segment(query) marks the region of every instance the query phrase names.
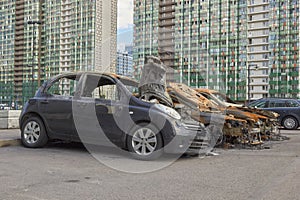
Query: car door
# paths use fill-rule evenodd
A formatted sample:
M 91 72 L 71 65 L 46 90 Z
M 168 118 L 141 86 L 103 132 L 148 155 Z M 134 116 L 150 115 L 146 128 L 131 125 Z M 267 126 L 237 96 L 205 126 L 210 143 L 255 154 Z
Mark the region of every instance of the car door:
M 300 113 L 300 109 L 299 104 L 297 101 L 290 99 L 292 100 L 284 99 L 273 99 L 275 100 L 270 100 L 268 103 L 268 108 L 267 106 L 266 110 L 270 110 L 280 114 L 279 121 L 281 121 L 287 116 L 293 116 L 297 119 L 299 119 Z
M 39 103 L 39 107 L 44 118 L 46 122 L 47 127 L 51 135 L 52 134 L 57 135 L 68 140 L 74 131 L 73 117 L 72 112 L 72 108 L 73 92 L 76 87 L 76 80 L 74 76 L 71 77 L 63 76 L 52 82 L 47 85 L 44 93 L 45 97 Z
M 111 77 L 105 75 L 91 74 L 87 73 L 80 84 L 81 89 L 80 96 L 76 99 L 75 124 L 77 131 L 79 137 L 81 141 L 88 143 L 92 143 L 111 146 L 111 142 L 115 143 L 119 143 L 123 133 L 117 122 L 123 110 L 122 104 L 120 103 L 118 86 L 115 84 L 115 80 Z

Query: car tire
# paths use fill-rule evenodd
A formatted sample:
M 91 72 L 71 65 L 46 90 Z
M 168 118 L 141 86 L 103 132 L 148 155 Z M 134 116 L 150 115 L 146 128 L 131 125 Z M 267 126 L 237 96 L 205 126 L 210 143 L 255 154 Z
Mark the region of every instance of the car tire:
M 282 126 L 283 125 L 285 129 L 292 130 L 294 130 L 298 128 L 299 124 L 296 118 L 291 116 L 288 116 L 284 118 L 282 122 Z
M 151 124 L 139 124 L 134 127 L 130 132 L 130 133 L 127 138 L 127 146 L 129 151 L 135 159 L 148 161 L 158 159 L 163 153 L 163 140 L 161 134 L 156 127 Z
M 28 148 L 38 148 L 42 147 L 46 145 L 48 141 L 48 138 L 44 124 L 40 118 L 38 117 L 30 117 L 23 123 L 21 131 L 21 139 L 23 146 L 27 147 Z

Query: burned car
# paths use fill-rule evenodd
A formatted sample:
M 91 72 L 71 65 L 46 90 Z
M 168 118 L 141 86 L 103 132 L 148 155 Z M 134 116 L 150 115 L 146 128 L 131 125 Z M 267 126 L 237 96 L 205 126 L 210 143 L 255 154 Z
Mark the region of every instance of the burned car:
M 34 148 L 43 147 L 50 140 L 56 139 L 80 142 L 92 144 L 114 146 L 129 151 L 136 159 L 149 160 L 157 158 L 164 152 L 169 153 L 190 153 L 197 154 L 203 148 L 205 132 L 203 125 L 194 121 L 184 121 L 177 111 L 172 108 L 162 104 L 145 100 L 139 95 L 133 96 L 138 90 L 138 83 L 130 79 L 113 74 L 100 73 L 94 72 L 79 72 L 77 73 L 68 73 L 56 76 L 45 82 L 38 90 L 35 96 L 28 101 L 24 107 L 20 117 L 21 140 L 25 147 Z M 159 99 L 167 101 L 169 99 Z
M 228 114 L 232 115 L 239 118 L 247 120 L 248 124 L 250 125 L 251 129 L 257 131 L 250 131 L 249 134 L 251 137 L 254 135 L 262 141 L 262 139 L 270 139 L 270 137 L 276 136 L 279 134 L 278 125 L 277 119 L 278 115 L 277 113 L 261 110 L 259 109 L 246 107 L 240 104 L 238 104 L 233 101 L 225 95 L 217 91 L 213 90 L 198 88 L 196 91 L 204 96 L 209 99 L 217 105 L 219 109 L 224 111 Z

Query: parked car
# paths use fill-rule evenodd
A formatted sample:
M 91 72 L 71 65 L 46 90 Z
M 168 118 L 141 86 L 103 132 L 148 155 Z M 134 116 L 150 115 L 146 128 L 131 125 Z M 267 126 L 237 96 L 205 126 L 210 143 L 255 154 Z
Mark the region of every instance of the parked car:
M 266 110 L 274 111 L 280 115 L 278 119 L 281 125 L 286 129 L 290 129 L 290 130 L 299 128 L 300 122 L 300 103 L 298 100 L 294 99 L 290 99 L 272 98 L 263 98 L 250 103 L 249 106 L 252 107 L 260 108 Z
M 203 139 L 200 135 L 201 125 L 198 123 L 185 123 L 174 109 L 157 103 L 152 103 L 135 97 L 129 89 L 136 88 L 138 85 L 136 81 L 113 74 L 91 73 L 70 73 L 56 76 L 43 84 L 38 90 L 35 96 L 28 101 L 24 107 L 20 119 L 20 124 L 22 144 L 26 147 L 35 148 L 42 147 L 47 144 L 48 140 L 56 139 L 90 143 L 100 145 L 110 145 L 103 140 L 107 139 L 119 148 L 125 149 L 132 153 L 135 158 L 145 160 L 149 160 L 157 158 L 164 152 L 169 153 L 198 153 L 202 147 L 201 142 Z M 103 132 L 99 132 L 99 124 Z M 125 120 L 128 115 L 131 120 Z

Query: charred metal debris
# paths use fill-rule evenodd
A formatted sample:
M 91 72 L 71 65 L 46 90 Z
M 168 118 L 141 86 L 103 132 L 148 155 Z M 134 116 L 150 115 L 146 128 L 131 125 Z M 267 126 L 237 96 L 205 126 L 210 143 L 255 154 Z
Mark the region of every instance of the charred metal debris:
M 273 112 L 243 106 L 232 101 L 228 101 L 228 97 L 221 93 L 213 90 L 197 88 L 193 88 L 181 83 L 166 83 L 166 68 L 157 57 L 149 56 L 143 69 L 141 79 L 139 85 L 139 97 L 144 100 L 162 104 L 176 110 L 181 116 L 183 121 L 195 121 L 201 124 L 202 131 L 210 135 L 206 136 L 210 141 L 210 145 L 216 146 L 231 147 L 237 146 L 246 147 L 262 146 L 272 140 L 279 139 L 281 136 L 278 128 L 279 126 L 277 119 L 279 115 Z

